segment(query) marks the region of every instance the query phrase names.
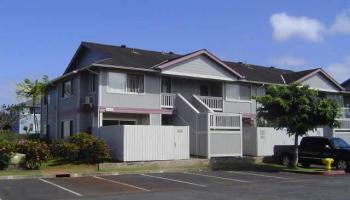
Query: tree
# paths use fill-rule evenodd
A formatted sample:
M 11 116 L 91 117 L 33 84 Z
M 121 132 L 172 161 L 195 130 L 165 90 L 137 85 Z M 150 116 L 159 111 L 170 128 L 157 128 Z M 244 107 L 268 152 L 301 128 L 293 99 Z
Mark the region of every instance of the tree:
M 262 105 L 257 110 L 259 119 L 262 119 L 273 126 L 276 130 L 286 128 L 289 136 L 295 135 L 294 146 L 295 156 L 292 164 L 295 168 L 298 163 L 298 137 L 306 135 L 308 131 L 313 131 L 317 128 L 323 126 L 335 127 L 339 126 L 339 122 L 335 119 L 340 115 L 340 106 L 336 101 L 319 96 L 318 91 L 311 89 L 307 86 L 296 85 L 282 86 L 275 85 L 266 87 L 266 96 L 255 97 L 256 101 Z
M 35 80 L 25 79 L 22 83 L 18 83 L 16 87 L 16 93 L 18 97 L 22 98 L 31 99 L 32 101 L 34 120 L 34 130 L 37 135 L 38 133 L 38 121 L 36 117 L 36 106 L 37 100 L 43 96 L 44 95 L 49 82 L 48 76 L 44 75 L 41 81 L 37 80 Z

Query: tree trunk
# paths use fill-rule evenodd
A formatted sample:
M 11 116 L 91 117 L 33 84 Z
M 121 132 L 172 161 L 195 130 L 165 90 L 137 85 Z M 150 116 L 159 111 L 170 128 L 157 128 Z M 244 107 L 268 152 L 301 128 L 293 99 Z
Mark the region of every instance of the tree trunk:
M 294 157 L 292 165 L 292 167 L 296 168 L 298 164 L 299 159 L 298 159 L 299 157 L 298 152 L 299 154 L 298 149 L 298 138 L 299 134 L 295 134 L 294 147 Z
M 35 102 L 35 98 L 37 97 L 33 96 L 33 111 L 34 125 L 34 131 L 36 135 L 37 133 L 37 122 L 36 115 Z

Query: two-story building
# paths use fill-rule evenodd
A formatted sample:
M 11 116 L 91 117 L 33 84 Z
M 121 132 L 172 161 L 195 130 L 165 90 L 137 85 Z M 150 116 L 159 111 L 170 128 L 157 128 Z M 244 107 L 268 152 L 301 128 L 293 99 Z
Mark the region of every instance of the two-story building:
M 116 46 L 82 42 L 63 75 L 53 80 L 50 85 L 42 110 L 42 133 L 46 133 L 51 139 L 60 139 L 79 132 L 98 132 L 99 127 L 115 125 L 170 125 L 189 126 L 190 134 L 190 154 L 207 157 L 220 156 L 241 156 L 243 151 L 242 136 L 243 127 L 256 127 L 256 109 L 258 105 L 251 97 L 265 94 L 264 88 L 265 84 L 276 84 L 285 85 L 293 83 L 306 84 L 339 101 L 344 107 L 348 101 L 348 92 L 330 76 L 320 68 L 298 72 L 270 67 L 266 67 L 235 62 L 223 61 L 205 49 L 183 55 L 179 55 L 172 52 L 159 52 L 126 47 L 125 45 Z
M 41 121 L 40 123 L 41 117 L 41 107 L 40 100 L 39 98 L 33 106 L 33 100 L 29 100 L 21 104 L 22 105 L 21 110 L 18 117 L 12 125 L 12 130 L 14 133 L 23 134 L 35 134 L 40 133 L 41 129 L 40 127 L 41 125 Z M 35 111 L 35 116 L 34 114 Z

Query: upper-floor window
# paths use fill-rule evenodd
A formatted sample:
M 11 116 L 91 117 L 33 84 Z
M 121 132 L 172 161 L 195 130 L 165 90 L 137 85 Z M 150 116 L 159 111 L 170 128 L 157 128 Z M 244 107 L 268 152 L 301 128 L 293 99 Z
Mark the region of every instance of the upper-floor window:
M 257 96 L 257 92 L 258 94 L 257 88 L 252 86 L 246 85 L 240 85 L 228 83 L 228 84 L 225 85 L 226 100 L 235 100 L 250 101 L 253 96 Z
M 134 74 L 121 73 L 113 72 L 109 72 L 108 75 L 108 82 L 107 91 L 113 93 L 144 93 L 144 75 Z
M 90 93 L 92 93 L 96 92 L 96 88 L 97 74 L 93 73 L 90 73 L 89 76 L 89 89 Z
M 65 98 L 69 97 L 73 95 L 73 82 L 72 80 L 68 80 L 68 81 L 63 82 L 62 91 L 62 97 Z

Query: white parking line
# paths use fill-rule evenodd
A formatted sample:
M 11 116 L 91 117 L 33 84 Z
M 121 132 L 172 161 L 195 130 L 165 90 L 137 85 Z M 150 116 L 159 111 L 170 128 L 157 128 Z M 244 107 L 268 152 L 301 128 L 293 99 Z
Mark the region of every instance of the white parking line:
M 179 180 L 175 179 L 166 178 L 157 176 L 148 175 L 144 174 L 140 174 L 140 175 L 148 177 L 155 178 L 159 179 L 166 180 L 170 181 L 175 182 L 186 184 L 192 185 L 200 187 L 208 187 L 205 185 L 203 185 L 190 182 L 184 181 Z
M 291 180 L 292 178 L 281 177 L 277 176 L 272 176 L 260 174 L 252 173 L 237 171 L 227 171 L 230 173 L 245 175 L 258 176 L 262 177 L 271 178 L 286 180 Z
M 61 186 L 46 180 L 40 178 L 39 180 L 40 180 L 46 183 L 50 184 L 59 188 L 66 191 L 71 193 L 77 196 L 83 196 L 83 195 L 79 193 L 74 191 Z
M 107 181 L 118 184 L 130 187 L 144 191 L 149 192 L 150 192 L 150 190 L 140 187 L 133 185 L 131 185 L 129 184 L 116 181 L 104 178 L 95 176 L 92 177 L 98 179 L 99 179 Z
M 249 183 L 249 181 L 242 180 L 238 179 L 235 179 L 223 177 L 210 175 L 202 174 L 193 173 L 187 172 L 183 172 L 186 174 L 201 176 L 212 178 L 220 179 L 224 180 L 237 181 L 235 182 Z

